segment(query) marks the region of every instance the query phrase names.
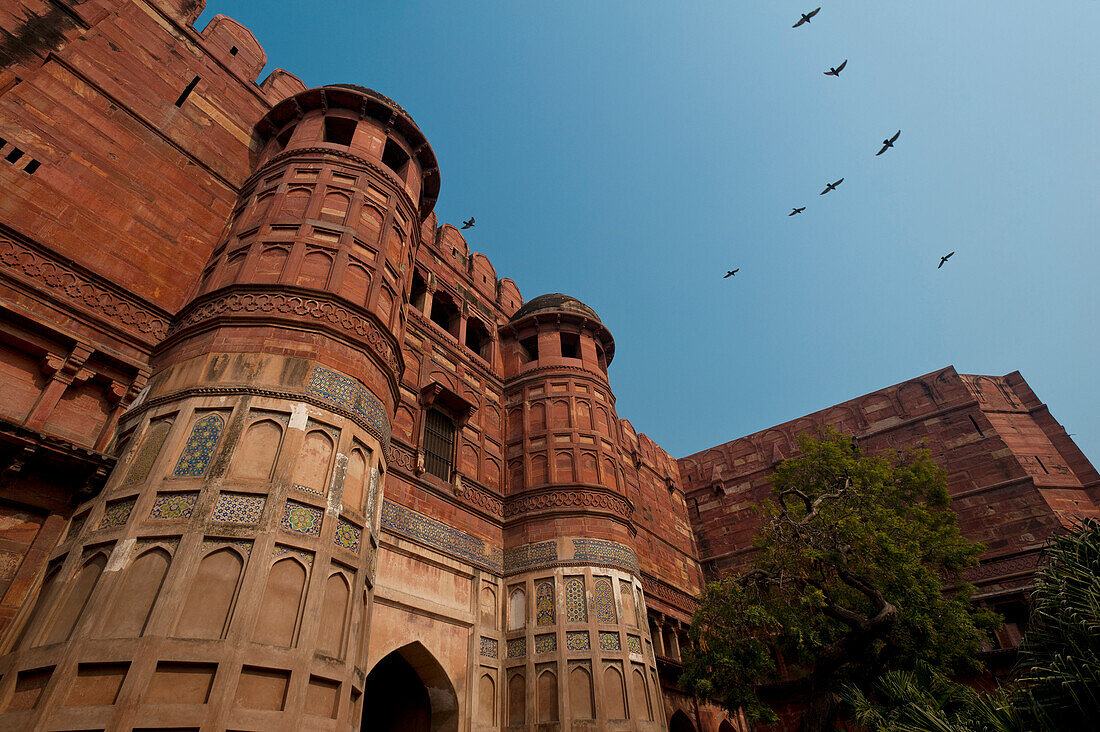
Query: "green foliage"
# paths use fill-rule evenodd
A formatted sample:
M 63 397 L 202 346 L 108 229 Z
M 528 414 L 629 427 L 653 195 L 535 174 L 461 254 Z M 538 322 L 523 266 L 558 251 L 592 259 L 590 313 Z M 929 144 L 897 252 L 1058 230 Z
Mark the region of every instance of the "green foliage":
M 892 460 L 860 454 L 849 437 L 829 431 L 817 439 L 800 439 L 801 456 L 781 463 L 774 476 L 773 499 L 762 505 L 763 523 L 756 542 L 757 554 L 749 572 L 708 585 L 691 627 L 698 651 L 688 655 L 681 684 L 692 692 L 713 698 L 731 709 L 741 706 L 752 719 L 769 719 L 772 715 L 755 694 L 755 686 L 777 680 L 776 653 L 809 683 L 811 705 L 834 692 L 845 679 L 864 686 L 883 670 L 913 668 L 917 663 L 944 672 L 977 670 L 977 650 L 1000 619 L 970 603 L 971 586 L 955 582 L 960 571 L 975 564 L 984 547 L 964 539 L 959 533 L 954 512 L 950 510 L 945 475 L 926 451 L 909 452 Z
M 1033 717 L 1043 730 L 1074 730 L 1095 729 L 1100 722 L 1100 522 L 1086 518 L 1071 532 L 1053 536 L 1044 552 L 1046 562 L 1037 572 L 1030 625 L 1020 652 L 1019 693 L 1021 713 Z
M 853 710 L 853 722 L 869 732 L 1022 732 L 1026 729 L 1015 712 L 1010 694 L 1005 689 L 986 694 L 955 682 L 919 663 L 915 670 L 905 671 L 897 670 L 885 672 L 872 686 L 871 697 L 853 683 L 842 685 L 840 696 Z

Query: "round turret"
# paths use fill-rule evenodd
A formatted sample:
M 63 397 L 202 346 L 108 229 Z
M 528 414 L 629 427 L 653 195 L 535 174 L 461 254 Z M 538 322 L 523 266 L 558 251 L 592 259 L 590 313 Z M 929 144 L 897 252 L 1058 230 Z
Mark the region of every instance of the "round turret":
M 614 339 L 595 311 L 575 297 L 560 293 L 550 293 L 533 298 L 516 311 L 502 331 L 502 343 L 506 377 L 513 377 L 529 370 L 548 367 L 566 367 L 591 371 L 596 376 L 606 381 L 606 371 L 614 355 Z

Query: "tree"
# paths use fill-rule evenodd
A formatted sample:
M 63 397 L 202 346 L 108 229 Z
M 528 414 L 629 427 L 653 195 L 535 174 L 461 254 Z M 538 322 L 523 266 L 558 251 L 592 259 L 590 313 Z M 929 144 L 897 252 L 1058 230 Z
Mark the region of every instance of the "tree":
M 779 464 L 773 479 L 772 499 L 762 504 L 763 523 L 756 541 L 756 556 L 747 572 L 707 584 L 691 628 L 696 650 L 688 655 L 681 681 L 685 689 L 724 704 L 730 711 L 740 707 L 754 720 L 775 720 L 775 714 L 757 695 L 760 685 L 781 680 L 777 661 L 782 661 L 804 690 L 807 707 L 801 727 L 808 732 L 830 728 L 837 714 L 837 689 L 845 680 L 867 689 L 883 670 L 913 668 L 918 662 L 937 672 L 977 671 L 976 654 L 1000 618 L 971 604 L 972 587 L 957 580 L 961 570 L 975 565 L 984 547 L 961 537 L 950 503 L 944 474 L 925 450 L 907 452 L 892 460 L 860 454 L 850 437 L 826 430 L 819 438 L 800 438 L 800 456 Z
M 1036 574 L 1029 627 L 1020 650 L 1017 678 L 1019 686 L 1018 697 L 1021 715 L 1034 719 L 1040 728 L 1050 730 L 1081 730 L 1094 728 L 1100 718 L 1100 521 L 1085 518 L 1072 531 L 1052 536 L 1044 552 L 1044 562 Z

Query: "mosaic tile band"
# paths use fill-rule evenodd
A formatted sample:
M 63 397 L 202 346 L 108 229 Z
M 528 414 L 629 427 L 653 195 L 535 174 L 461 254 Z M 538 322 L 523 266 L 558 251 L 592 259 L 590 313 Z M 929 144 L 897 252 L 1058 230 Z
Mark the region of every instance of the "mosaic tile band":
M 526 637 L 519 637 L 507 641 L 506 647 L 507 657 L 510 658 L 519 658 L 527 655 Z
M 497 658 L 499 653 L 499 645 L 497 640 L 489 637 L 480 637 L 480 655 L 486 657 L 493 658 Z
M 150 514 L 150 519 L 157 520 L 177 520 L 190 518 L 198 497 L 197 491 L 188 493 L 160 494 L 155 499 Z
M 349 377 L 321 366 L 315 366 L 307 390 L 308 394 L 337 405 L 361 417 L 378 430 L 384 447 L 388 448 L 391 431 L 390 423 L 383 404 L 358 381 Z
M 381 526 L 390 531 L 421 542 L 470 563 L 499 573 L 502 568 L 502 553 L 500 549 L 487 544 L 482 540 L 467 534 L 417 512 L 387 500 L 382 501 Z
M 603 623 L 612 623 L 616 622 L 616 611 L 614 594 L 610 580 L 603 578 L 595 580 L 594 587 L 594 602 L 597 621 Z
M 627 647 L 629 652 L 632 653 L 641 655 L 642 651 L 641 640 L 639 636 L 627 634 Z
M 572 623 L 587 622 L 587 614 L 585 590 L 583 578 L 575 577 L 566 579 L 565 589 L 566 621 Z
M 639 574 L 639 567 L 637 555 L 630 548 L 612 541 L 586 538 L 573 538 L 572 542 L 574 546 L 574 561 L 587 561 L 624 569 L 635 574 Z
M 537 583 L 536 590 L 536 624 L 541 626 L 548 625 L 553 625 L 555 621 L 554 600 L 554 588 L 553 583 L 549 581 Z
M 523 569 L 539 567 L 558 562 L 557 542 L 551 540 L 521 546 L 509 549 L 504 554 L 504 571 L 511 572 Z
M 602 650 L 613 651 L 621 651 L 621 640 L 618 632 L 608 631 L 599 631 L 599 645 Z

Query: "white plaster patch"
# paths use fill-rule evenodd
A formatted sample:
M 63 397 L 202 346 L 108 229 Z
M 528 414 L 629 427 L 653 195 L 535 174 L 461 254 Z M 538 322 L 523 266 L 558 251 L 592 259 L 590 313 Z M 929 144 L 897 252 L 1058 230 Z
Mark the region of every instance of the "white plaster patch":
M 337 453 L 335 463 L 335 467 L 329 491 L 327 512 L 334 515 L 339 514 L 342 510 L 342 498 L 344 481 L 346 473 L 348 461 L 348 457 L 342 453 Z
M 291 409 L 291 415 L 288 428 L 298 430 L 304 430 L 308 419 L 308 406 L 304 403 L 295 403 Z
M 104 571 L 109 572 L 119 571 L 125 566 L 135 544 L 136 538 L 127 538 L 118 542 L 110 556 Z

